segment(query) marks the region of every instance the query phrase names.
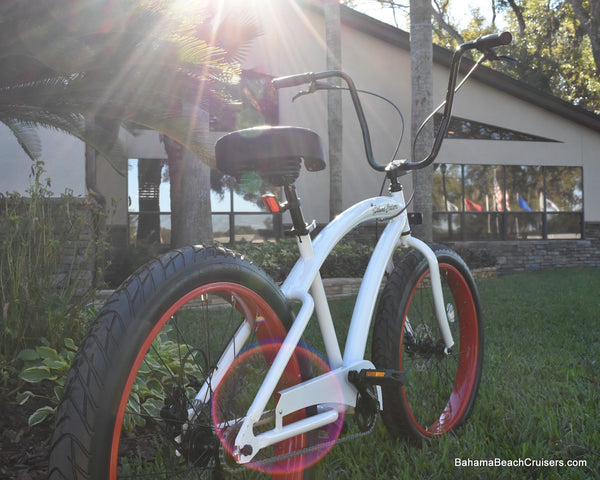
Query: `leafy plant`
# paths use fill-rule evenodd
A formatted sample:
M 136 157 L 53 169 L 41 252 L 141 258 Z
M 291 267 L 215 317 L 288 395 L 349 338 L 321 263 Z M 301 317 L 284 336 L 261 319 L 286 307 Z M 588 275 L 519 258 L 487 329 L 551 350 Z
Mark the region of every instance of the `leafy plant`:
M 48 382 L 52 385 L 51 396 L 36 394 L 29 390 L 17 393 L 16 399 L 19 405 L 23 405 L 33 398 L 39 398 L 49 403 L 37 409 L 28 419 L 29 426 L 40 424 L 54 414 L 59 401 L 64 383 L 72 361 L 78 348 L 71 338 L 65 338 L 64 347 L 60 352 L 48 346 L 39 346 L 34 349 L 26 349 L 21 351 L 17 358 L 23 362 L 24 366 L 19 375 L 20 379 L 29 384 L 38 384 L 42 382 Z
M 169 328 L 165 328 L 159 334 L 153 343 L 139 370 L 132 388 L 124 421 L 124 428 L 130 432 L 136 427 L 143 427 L 146 423 L 146 418 L 160 418 L 160 412 L 169 396 L 173 393 L 174 388 L 184 388 L 187 398 L 192 400 L 197 392 L 187 385 L 189 376 L 193 378 L 202 378 L 202 373 L 196 361 L 186 361 L 181 359 L 188 359 L 192 354 L 190 350 L 182 351 L 182 346 L 169 338 Z
M 93 278 L 96 273 L 96 255 L 100 256 L 106 246 L 102 236 L 96 237 L 89 229 L 100 217 L 99 208 L 90 201 L 74 197 L 69 191 L 57 198 L 50 189 L 50 180 L 44 177 L 44 162 L 38 161 L 31 166 L 30 185 L 24 197 L 16 193 L 0 194 L 0 288 L 0 368 L 3 383 L 0 388 L 5 389 L 10 381 L 9 372 L 15 367 L 20 350 L 33 347 L 42 338 L 46 339 L 47 346 L 53 347 L 62 346 L 64 337 L 80 338 L 88 320 L 89 304 L 94 291 Z
M 185 385 L 188 377 L 201 378 L 202 373 L 196 361 L 181 362 L 182 357 L 187 358 L 193 353 L 189 351 L 181 352 L 181 346 L 168 338 L 168 329 L 158 335 L 141 366 L 132 389 L 124 421 L 124 428 L 130 432 L 136 427 L 143 427 L 146 423 L 146 418 L 160 418 L 160 411 L 174 388 L 180 386 L 173 381 L 178 379 Z M 35 398 L 44 403 L 28 419 L 29 426 L 35 426 L 45 421 L 53 416 L 60 400 L 63 387 L 72 362 L 78 349 L 75 342 L 67 337 L 64 341 L 64 347 L 59 351 L 46 345 L 22 350 L 16 358 L 24 363 L 18 377 L 24 382 L 31 385 L 41 384 L 45 387 L 38 390 L 51 393 L 35 393 L 31 390 L 18 391 L 16 398 L 19 405 L 23 405 Z M 187 398 L 193 398 L 197 392 L 189 386 L 184 385 Z
M 256 243 L 246 242 L 238 243 L 231 248 L 245 256 L 268 273 L 275 281 L 283 281 L 299 257 L 298 249 L 294 239 L 285 239 L 277 242 L 266 242 Z M 372 247 L 352 241 L 345 241 L 336 246 L 324 263 L 321 269 L 322 277 L 362 277 L 372 251 Z

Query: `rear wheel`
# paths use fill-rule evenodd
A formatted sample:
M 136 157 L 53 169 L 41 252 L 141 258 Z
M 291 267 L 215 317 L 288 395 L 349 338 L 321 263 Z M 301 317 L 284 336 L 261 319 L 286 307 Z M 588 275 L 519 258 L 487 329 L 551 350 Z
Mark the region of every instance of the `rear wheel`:
M 138 270 L 106 303 L 82 343 L 66 382 L 56 425 L 50 462 L 50 479 L 193 478 L 228 478 L 238 467 L 219 440 L 212 417 L 214 411 L 230 413 L 229 399 L 223 394 L 216 401 L 214 393 L 231 365 L 252 350 L 257 368 L 266 369 L 274 355 L 273 347 L 283 340 L 294 317 L 290 306 L 274 283 L 261 271 L 238 255 L 224 249 L 191 247 L 168 253 Z M 281 387 L 298 383 L 311 375 L 310 363 L 301 355 L 294 355 L 288 364 Z M 278 461 L 276 469 L 263 468 L 275 478 L 303 479 L 303 456 Z M 262 457 L 300 450 L 306 446 L 306 435 L 299 435 L 262 452 Z M 237 385 L 248 389 L 251 380 L 259 381 L 259 374 Z M 260 475 L 249 471 L 245 479 Z
M 406 255 L 391 275 L 382 295 L 375 324 L 372 355 L 376 367 L 402 370 L 406 376 L 406 384 L 401 388 L 383 388 L 383 420 L 389 432 L 394 436 L 401 436 L 420 441 L 449 432 L 463 423 L 472 412 L 480 381 L 483 363 L 483 330 L 479 297 L 473 278 L 466 265 L 454 251 L 441 246 L 433 246 L 440 268 L 446 310 L 455 344 L 450 354 L 444 353 L 444 346 L 434 309 L 428 263 L 419 252 L 413 251 Z

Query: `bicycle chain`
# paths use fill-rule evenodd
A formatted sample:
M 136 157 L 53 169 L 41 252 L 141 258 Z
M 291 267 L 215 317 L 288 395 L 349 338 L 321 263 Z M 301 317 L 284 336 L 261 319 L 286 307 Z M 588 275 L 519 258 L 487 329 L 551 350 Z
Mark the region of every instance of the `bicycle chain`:
M 259 468 L 262 466 L 271 464 L 309 453 L 321 449 L 348 442 L 372 433 L 377 422 L 375 418 L 368 430 L 336 439 L 332 441 L 324 442 L 314 445 L 292 452 L 265 459 L 252 463 L 253 467 Z M 224 447 L 220 444 L 219 451 L 219 458 L 221 466 L 226 472 L 231 473 L 238 472 L 248 467 L 242 464 L 234 468 L 230 467 L 225 458 Z M 376 411 L 375 417 L 378 415 L 379 411 Z

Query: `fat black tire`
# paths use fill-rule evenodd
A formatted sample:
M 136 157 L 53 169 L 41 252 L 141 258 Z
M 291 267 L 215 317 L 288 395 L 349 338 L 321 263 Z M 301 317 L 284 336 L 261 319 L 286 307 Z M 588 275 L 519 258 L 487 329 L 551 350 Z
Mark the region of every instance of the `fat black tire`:
M 109 464 L 119 406 L 123 404 L 121 397 L 136 359 L 145 355 L 141 350 L 153 333 L 159 319 L 169 314 L 169 309 L 185 295 L 201 286 L 225 282 L 230 285 L 238 284 L 254 298 L 263 300 L 276 316 L 286 332 L 293 320 L 293 312 L 280 290 L 266 274 L 239 255 L 225 249 L 214 247 L 186 247 L 163 255 L 137 270 L 108 300 L 89 329 L 81 344 L 65 383 L 61 402 L 57 412 L 50 457 L 49 480 L 80 479 L 109 480 Z M 219 472 L 206 478 L 221 478 Z M 303 377 L 310 374 L 303 371 Z
M 455 318 L 450 324 L 455 343 L 451 355 L 445 355 L 431 300 L 428 278 L 429 267 L 423 255 L 415 250 L 406 254 L 390 275 L 381 297 L 375 321 L 372 348 L 372 358 L 376 367 L 405 371 L 407 381 L 403 387 L 383 387 L 383 421 L 389 433 L 395 438 L 399 437 L 419 443 L 449 432 L 462 425 L 472 412 L 480 382 L 483 364 L 483 328 L 479 295 L 473 277 L 464 261 L 452 250 L 439 245 L 432 245 L 440 266 L 445 304 Z

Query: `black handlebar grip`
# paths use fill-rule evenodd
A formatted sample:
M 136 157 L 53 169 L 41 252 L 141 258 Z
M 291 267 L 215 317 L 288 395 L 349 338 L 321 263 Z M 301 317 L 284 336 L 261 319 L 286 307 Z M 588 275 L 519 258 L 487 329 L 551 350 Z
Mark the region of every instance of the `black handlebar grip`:
M 502 45 L 506 45 L 511 43 L 512 39 L 512 34 L 507 31 L 497 34 L 492 34 L 480 37 L 475 42 L 475 48 L 483 50 L 496 47 Z
M 277 89 L 291 87 L 305 84 L 313 82 L 314 77 L 314 73 L 305 73 L 301 74 L 286 76 L 275 78 L 272 81 L 272 85 Z
M 511 43 L 512 39 L 512 34 L 507 31 L 497 34 L 491 34 L 480 37 L 473 41 L 467 42 L 463 44 L 459 47 L 463 51 L 471 49 L 486 50 L 499 46 L 504 45 Z

